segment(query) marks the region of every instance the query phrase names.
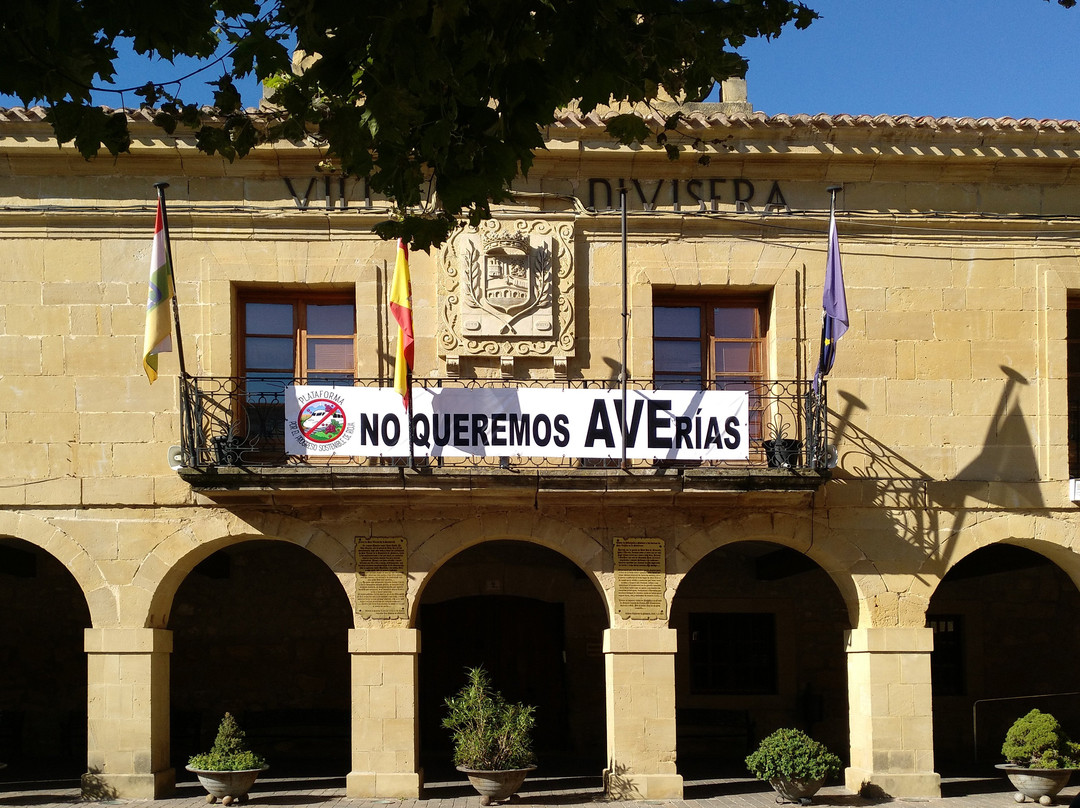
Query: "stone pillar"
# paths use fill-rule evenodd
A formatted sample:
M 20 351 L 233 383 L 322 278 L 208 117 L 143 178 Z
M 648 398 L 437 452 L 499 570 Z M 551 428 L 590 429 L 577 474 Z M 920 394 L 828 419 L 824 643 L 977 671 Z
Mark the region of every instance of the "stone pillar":
M 169 767 L 170 735 L 170 660 L 173 644 L 172 632 L 164 629 L 134 628 L 91 629 L 85 629 L 85 648 L 88 658 L 88 772 L 82 777 L 83 793 L 92 798 L 152 799 L 170 795 L 175 783 L 175 771 Z
M 606 683 L 607 765 L 604 774 L 605 788 L 610 796 L 620 799 L 682 799 L 682 779 L 676 770 L 675 668 L 676 630 L 651 625 L 647 627 L 610 629 L 604 632 Z
M 352 770 L 347 777 L 346 789 L 348 797 L 395 799 L 419 799 L 422 779 L 418 761 L 418 670 L 419 632 L 413 629 L 361 628 L 349 631 L 352 679 Z
M 940 776 L 934 772 L 930 659 L 934 633 L 928 628 L 870 628 L 847 631 L 851 765 L 845 772 L 846 787 L 857 793 L 864 784 L 872 784 L 894 798 L 940 798 Z

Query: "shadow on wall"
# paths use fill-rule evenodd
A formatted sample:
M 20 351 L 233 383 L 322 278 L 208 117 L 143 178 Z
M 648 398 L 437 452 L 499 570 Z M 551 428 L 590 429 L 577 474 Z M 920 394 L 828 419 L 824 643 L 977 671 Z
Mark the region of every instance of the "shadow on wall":
M 963 530 L 969 497 L 979 503 L 1011 508 L 1037 508 L 1045 505 L 1037 485 L 1025 485 L 1039 480 L 1038 461 L 1020 402 L 1021 387 L 1029 385 L 1026 377 L 1003 364 L 1004 383 L 977 454 L 949 480 L 937 480 L 874 436 L 857 426 L 852 419 L 857 410 L 869 410 L 865 402 L 846 392 L 838 393 L 845 405 L 838 411 L 831 411 L 836 428 L 834 441 L 843 450 L 833 479 L 865 480 L 874 483 L 876 491 L 870 504 L 877 506 L 868 522 L 882 521 L 881 528 L 923 552 L 943 570 L 948 568 L 951 555 L 949 539 Z M 940 535 L 938 510 L 953 512 L 955 518 L 948 536 Z M 902 514 L 894 520 L 892 513 Z
M 112 801 L 117 799 L 118 795 L 116 789 L 108 784 L 101 776 L 101 769 L 91 768 L 81 777 L 81 793 L 83 801 Z

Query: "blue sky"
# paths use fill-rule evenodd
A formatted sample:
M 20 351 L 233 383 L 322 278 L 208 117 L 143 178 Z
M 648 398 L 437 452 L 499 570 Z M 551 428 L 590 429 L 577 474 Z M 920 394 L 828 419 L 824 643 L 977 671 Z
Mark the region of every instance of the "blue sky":
M 789 25 L 775 41 L 753 40 L 739 50 L 750 59 L 748 94 L 753 107 L 768 114 L 829 113 L 1080 119 L 1080 64 L 1075 54 L 1080 50 L 1080 7 L 1065 10 L 1052 0 L 807 0 L 823 17 L 802 32 Z M 128 58 L 119 66 L 118 87 L 131 87 L 147 81 L 175 79 L 194 69 L 189 65 L 149 64 Z M 220 74 L 216 67 L 184 81 L 184 89 L 200 102 L 209 102 L 211 93 L 204 83 Z M 138 106 L 137 96 L 102 93 L 94 100 L 108 106 Z M 258 84 L 250 82 L 242 88 L 246 105 L 256 105 L 260 96 Z M 18 106 L 18 100 L 0 96 L 0 106 Z
M 788 26 L 777 40 L 754 40 L 739 51 L 749 59 L 748 94 L 753 107 L 768 114 L 828 113 L 1080 119 L 1080 6 L 1066 10 L 1051 0 L 806 0 L 822 17 L 802 32 Z

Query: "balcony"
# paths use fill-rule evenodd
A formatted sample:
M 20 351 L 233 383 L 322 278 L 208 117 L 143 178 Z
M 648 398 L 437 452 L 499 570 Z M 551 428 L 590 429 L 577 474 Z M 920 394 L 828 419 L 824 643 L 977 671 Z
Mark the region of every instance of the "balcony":
M 405 488 L 451 491 L 544 491 L 661 494 L 720 491 L 811 492 L 828 479 L 825 388 L 815 393 L 807 381 L 744 381 L 727 383 L 729 397 L 741 398 L 741 439 L 738 458 L 684 457 L 673 450 L 663 457 L 641 457 L 623 447 L 637 438 L 622 436 L 622 410 L 632 413 L 627 422 L 669 425 L 670 420 L 651 419 L 632 406 L 636 398 L 699 395 L 707 391 L 654 391 L 651 380 L 635 379 L 623 389 L 617 380 L 580 380 L 564 383 L 507 380 L 413 379 L 415 403 L 464 396 L 449 391 L 488 391 L 481 399 L 526 399 L 532 390 L 586 391 L 609 402 L 618 445 L 608 456 L 533 456 L 521 448 L 502 454 L 492 446 L 438 454 L 424 434 L 435 419 L 413 413 L 413 441 L 388 456 L 349 454 L 300 454 L 289 441 L 289 428 L 298 433 L 294 385 L 316 385 L 314 380 L 188 376 L 181 380 L 181 413 L 180 476 L 203 494 L 225 496 L 260 492 L 280 497 L 291 491 L 309 495 L 319 491 L 363 495 Z M 326 388 L 346 395 L 379 393 L 384 380 L 356 378 L 350 386 Z M 687 444 L 703 438 L 701 423 L 684 429 Z M 395 422 L 410 423 L 397 396 Z M 366 422 L 359 428 L 376 435 L 378 427 Z

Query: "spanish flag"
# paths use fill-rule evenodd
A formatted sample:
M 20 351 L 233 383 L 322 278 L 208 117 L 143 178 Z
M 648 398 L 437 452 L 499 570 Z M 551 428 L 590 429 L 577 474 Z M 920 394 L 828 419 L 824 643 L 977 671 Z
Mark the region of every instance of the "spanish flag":
M 148 296 L 145 321 L 143 366 L 150 383 L 158 378 L 158 353 L 172 351 L 170 306 L 175 293 L 173 277 L 165 231 L 163 206 L 159 197 L 151 255 Z
M 414 336 L 412 314 L 412 299 L 411 284 L 408 261 L 408 250 L 403 240 L 399 239 L 396 263 L 391 286 L 389 300 L 390 310 L 399 327 L 395 361 L 394 388 L 402 397 L 404 405 L 408 410 L 410 395 L 409 373 L 414 364 Z

